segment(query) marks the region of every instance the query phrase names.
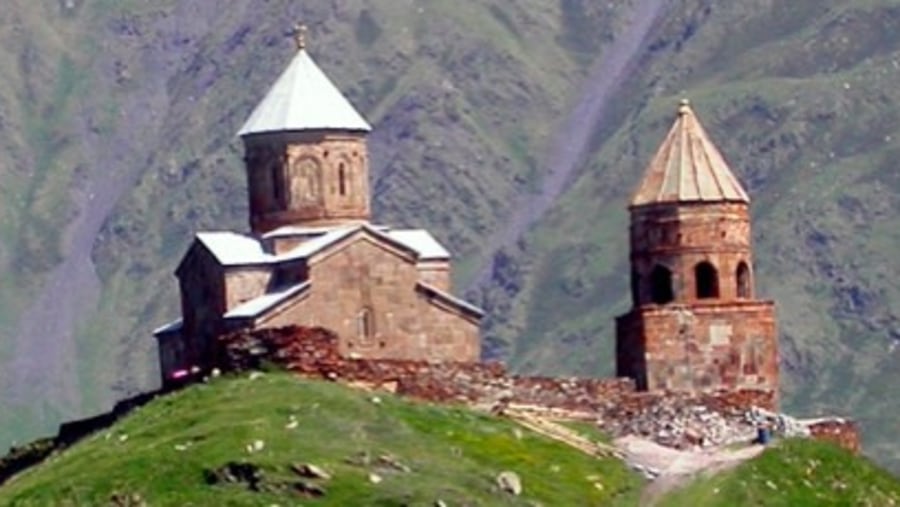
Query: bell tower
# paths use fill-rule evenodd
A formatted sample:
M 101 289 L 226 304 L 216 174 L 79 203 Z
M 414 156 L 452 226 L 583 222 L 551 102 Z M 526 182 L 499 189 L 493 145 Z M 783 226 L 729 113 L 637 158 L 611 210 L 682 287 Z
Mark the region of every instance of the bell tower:
M 651 162 L 630 203 L 630 246 L 632 311 L 616 319 L 617 374 L 633 378 L 645 390 L 670 389 L 683 390 L 731 388 L 778 389 L 778 365 L 777 334 L 773 302 L 755 299 L 749 198 L 696 117 L 686 99 L 679 106 L 675 122 Z
M 320 69 L 306 51 L 306 27 L 298 26 L 296 30 L 297 53 L 240 130 L 238 134 L 244 143 L 250 214 L 249 220 L 251 229 L 257 235 L 285 226 L 320 227 L 369 222 L 370 206 L 366 137 L 371 127 Z

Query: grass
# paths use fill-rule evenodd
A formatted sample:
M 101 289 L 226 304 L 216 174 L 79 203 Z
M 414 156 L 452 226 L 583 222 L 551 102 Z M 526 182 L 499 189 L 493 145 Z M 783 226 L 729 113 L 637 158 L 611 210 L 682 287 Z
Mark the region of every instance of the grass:
M 713 477 L 700 479 L 682 489 L 666 496 L 658 505 L 675 507 L 684 505 L 723 506 L 754 505 L 759 506 L 851 505 L 866 506 L 886 506 L 900 504 L 900 481 L 864 458 L 857 458 L 829 443 L 800 440 L 789 440 L 767 450 L 759 457 L 732 470 Z
M 508 421 L 461 408 L 431 406 L 378 393 L 380 403 L 372 402 L 373 395 L 329 383 L 300 380 L 287 374 L 271 373 L 259 378 L 225 378 L 161 398 L 137 411 L 111 429 L 103 431 L 20 476 L 0 490 L 0 505 L 98 505 L 107 503 L 113 494 L 138 494 L 151 505 L 267 505 L 302 500 L 305 505 L 430 505 L 440 498 L 451 504 L 491 505 L 633 505 L 643 483 L 616 460 L 598 460 L 524 430 Z M 288 468 L 294 463 L 311 463 L 326 469 L 334 478 L 321 484 L 328 493 L 318 501 L 304 500 L 288 492 L 256 493 L 238 485 L 210 486 L 204 482 L 203 469 L 214 469 L 232 461 L 254 463 L 274 482 L 295 480 Z M 515 471 L 522 479 L 524 493 L 519 498 L 496 490 L 494 479 L 501 470 Z M 408 473 L 375 464 L 379 455 L 389 455 L 410 468 Z M 257 439 L 266 443 L 262 452 L 248 453 L 244 447 Z M 369 472 L 383 476 L 383 482 L 375 485 L 368 480 Z M 369 465 L 352 461 L 367 454 L 372 460 Z M 292 416 L 299 422 L 295 429 L 285 428 Z

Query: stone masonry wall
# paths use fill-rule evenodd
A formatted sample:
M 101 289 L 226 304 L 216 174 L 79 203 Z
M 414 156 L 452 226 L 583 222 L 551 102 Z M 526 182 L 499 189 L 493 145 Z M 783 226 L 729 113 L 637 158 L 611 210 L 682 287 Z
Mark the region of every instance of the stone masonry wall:
M 620 378 L 590 379 L 582 378 L 533 377 L 509 375 L 501 363 L 445 362 L 357 359 L 347 358 L 340 353 L 336 334 L 321 328 L 286 327 L 235 333 L 221 337 L 218 344 L 216 362 L 225 371 L 241 371 L 260 368 L 266 362 L 277 364 L 303 376 L 365 385 L 432 402 L 461 403 L 498 408 L 513 406 L 565 411 L 570 414 L 587 415 L 613 433 L 621 430 L 632 431 L 650 421 L 652 427 L 664 426 L 667 415 L 689 413 L 701 420 L 709 413 L 732 419 L 745 419 L 747 412 L 756 408 L 774 410 L 777 399 L 774 390 L 752 389 L 728 389 L 699 392 L 668 391 L 638 392 L 632 379 Z M 860 452 L 860 437 L 856 423 L 843 419 L 821 419 L 804 423 L 812 437 L 833 442 L 853 452 Z M 691 441 L 690 430 L 672 437 L 680 441 Z
M 260 324 L 266 327 L 293 325 L 323 326 L 339 334 L 338 349 L 343 356 L 373 359 L 405 359 L 473 362 L 479 360 L 480 346 L 478 321 L 431 302 L 415 288 L 421 278 L 415 258 L 410 254 L 367 236 L 362 229 L 342 246 L 310 261 L 308 278 L 313 288 L 308 298 L 287 310 Z
M 336 335 L 322 328 L 288 327 L 230 334 L 220 339 L 217 363 L 226 371 L 256 368 L 266 361 L 281 365 L 291 371 L 307 376 L 352 382 L 362 382 L 377 387 L 386 387 L 399 393 L 428 401 L 485 404 L 508 403 L 604 414 L 610 417 L 626 417 L 645 410 L 664 399 L 690 399 L 716 410 L 737 410 L 757 406 L 768 409 L 774 408 L 774 392 L 758 390 L 726 390 L 701 393 L 637 392 L 632 380 L 624 378 L 576 378 L 536 377 L 509 375 L 500 363 L 491 363 L 353 359 L 342 356 L 337 346 L 338 340 Z
M 664 389 L 728 389 L 739 388 L 777 390 L 779 374 L 778 365 L 777 336 L 773 304 L 761 301 L 715 304 L 651 307 L 642 307 L 619 319 L 617 323 L 617 352 L 619 364 L 618 374 L 635 378 L 641 387 L 652 390 Z
M 367 150 L 364 136 L 357 134 L 291 132 L 262 134 L 245 138 L 245 161 L 247 169 L 251 229 L 258 234 L 286 225 L 333 225 L 339 223 L 368 221 L 370 212 Z

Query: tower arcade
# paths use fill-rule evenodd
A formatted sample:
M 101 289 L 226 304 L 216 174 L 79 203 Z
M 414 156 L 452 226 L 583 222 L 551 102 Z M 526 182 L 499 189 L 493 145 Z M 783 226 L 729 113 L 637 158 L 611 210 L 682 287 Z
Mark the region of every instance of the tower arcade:
M 617 374 L 634 378 L 641 390 L 737 388 L 778 389 L 778 355 L 774 302 L 756 299 L 754 287 L 749 198 L 696 117 L 687 101 L 681 102 L 676 120 L 651 162 L 629 205 L 632 310 L 616 319 Z

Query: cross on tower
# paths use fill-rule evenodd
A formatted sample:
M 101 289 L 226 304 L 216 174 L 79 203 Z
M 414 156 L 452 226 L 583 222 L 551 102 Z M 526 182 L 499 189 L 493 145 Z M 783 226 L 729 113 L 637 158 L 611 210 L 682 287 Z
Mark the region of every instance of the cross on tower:
M 306 38 L 308 29 L 306 25 L 302 23 L 297 23 L 294 28 L 294 36 L 298 51 L 306 48 Z

